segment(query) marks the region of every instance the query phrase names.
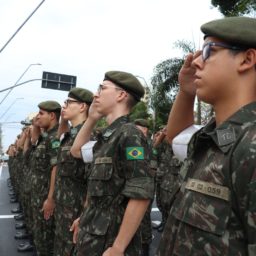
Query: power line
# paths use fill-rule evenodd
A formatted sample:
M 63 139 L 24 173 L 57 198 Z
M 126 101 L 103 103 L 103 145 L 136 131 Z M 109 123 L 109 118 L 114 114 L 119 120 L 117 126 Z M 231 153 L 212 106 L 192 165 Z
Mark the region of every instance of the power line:
M 5 44 L 1 49 L 0 52 L 1 53 L 10 42 L 21 29 L 26 23 L 33 15 L 39 8 L 43 3 L 45 0 L 42 0 L 41 2 L 36 8 L 28 17 L 22 24 L 15 32 L 11 37 Z

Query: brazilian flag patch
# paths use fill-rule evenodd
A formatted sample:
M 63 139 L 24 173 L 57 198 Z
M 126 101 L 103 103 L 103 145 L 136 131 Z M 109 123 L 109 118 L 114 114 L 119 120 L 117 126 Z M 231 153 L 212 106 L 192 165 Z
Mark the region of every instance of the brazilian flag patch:
M 142 147 L 127 147 L 126 150 L 126 156 L 127 160 L 143 160 L 144 158 L 144 148 Z
M 52 150 L 53 149 L 59 148 L 60 144 L 60 141 L 58 140 L 53 140 L 51 143 Z

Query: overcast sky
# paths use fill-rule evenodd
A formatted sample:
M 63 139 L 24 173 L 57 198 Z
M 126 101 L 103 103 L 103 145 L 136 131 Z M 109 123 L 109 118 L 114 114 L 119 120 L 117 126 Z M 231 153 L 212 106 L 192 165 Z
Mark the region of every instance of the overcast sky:
M 40 63 L 43 65 L 31 65 L 20 82 L 32 79 L 41 79 L 43 71 L 77 76 L 77 86 L 82 87 L 95 91 L 102 80 L 106 71 L 113 70 L 127 71 L 144 78 L 149 85 L 155 66 L 162 61 L 174 57 L 178 57 L 181 53 L 173 48 L 173 43 L 178 40 L 184 40 L 194 41 L 198 48 L 202 42 L 202 35 L 199 28 L 203 23 L 223 16 L 217 10 L 211 7 L 210 1 L 206 0 L 193 1 L 189 0 L 46 0 L 38 10 L 0 54 L 0 90 L 13 86 L 30 64 Z M 21 127 L 20 123 L 8 123 L 24 120 L 29 113 L 38 111 L 37 104 L 45 100 L 56 100 L 62 103 L 67 96 L 67 92 L 52 90 L 42 89 L 40 81 L 28 83 L 14 89 L 3 102 L 0 106 L 0 119 L 3 131 L 3 145 L 5 150 L 13 142 Z M 0 49 L 39 4 L 42 0 L 0 0 Z M 0 93 L 0 103 L 5 96 L 8 91 Z

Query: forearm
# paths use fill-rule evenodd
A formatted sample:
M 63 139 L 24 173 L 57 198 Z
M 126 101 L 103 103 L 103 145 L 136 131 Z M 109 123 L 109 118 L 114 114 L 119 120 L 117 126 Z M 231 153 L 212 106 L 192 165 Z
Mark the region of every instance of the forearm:
M 34 126 L 31 133 L 31 141 L 32 145 L 36 145 L 35 144 L 38 140 L 41 133 L 40 128 L 36 126 Z
M 167 129 L 167 138 L 169 143 L 171 143 L 174 137 L 176 136 L 182 131 L 193 124 L 194 124 L 194 104 L 195 96 L 189 95 L 181 91 L 180 91 L 177 96 L 170 113 L 168 118 Z
M 57 138 L 60 139 L 61 135 L 69 131 L 70 130 L 69 125 L 67 120 L 63 120 L 63 118 L 62 118 L 58 128 L 57 134 Z
M 76 138 L 72 146 L 70 151 L 73 156 L 77 158 L 82 158 L 81 153 L 81 147 L 90 140 L 91 134 L 96 123 L 97 122 L 88 118 L 84 124 L 83 125 L 76 137 Z
M 48 199 L 53 199 L 54 190 L 55 186 L 55 182 L 56 176 L 57 168 L 55 165 L 52 169 L 51 174 L 50 185 L 48 195 Z
M 118 249 L 118 250 L 124 252 L 132 239 L 138 228 L 143 218 L 148 206 L 150 202 L 150 200 L 142 200 L 130 199 L 127 206 L 123 219 L 119 232 L 114 242 L 113 247 L 119 248 Z
M 24 146 L 23 153 L 25 154 L 31 145 L 31 142 L 30 137 L 27 137 L 25 141 Z

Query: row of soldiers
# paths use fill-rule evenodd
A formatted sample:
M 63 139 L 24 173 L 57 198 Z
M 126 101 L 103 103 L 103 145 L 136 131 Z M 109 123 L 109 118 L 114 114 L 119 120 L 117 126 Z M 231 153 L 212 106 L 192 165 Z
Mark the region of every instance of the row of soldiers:
M 16 233 L 15 238 L 20 239 L 29 238 L 28 242 L 19 244 L 18 251 L 22 252 L 33 250 L 39 256 L 53 255 L 57 256 L 80 255 L 75 245 L 75 240 L 71 231 L 75 231 L 74 221 L 80 217 L 87 205 L 87 190 L 93 164 L 81 147 L 79 154 L 74 156 L 71 149 L 80 130 L 88 118 L 88 112 L 94 98 L 92 93 L 88 90 L 83 88 L 74 88 L 68 93 L 68 97 L 62 107 L 57 101 L 45 101 L 38 104 L 39 112 L 33 119 L 31 125 L 24 127 L 14 144 L 10 146 L 7 152 L 9 156 L 9 167 L 11 183 L 17 198 L 12 198 L 13 202 L 18 199 L 21 209 L 13 209 L 14 213 L 23 213 L 15 216 L 16 220 L 21 220 L 24 214 L 25 223 L 17 223 L 16 228 L 26 228 Z M 166 132 L 165 127 L 155 134 L 152 141 L 149 137 L 149 125 L 147 121 L 142 119 L 136 119 L 133 124 L 141 137 L 145 137 L 147 145 L 151 152 L 147 162 L 150 163 L 149 174 L 152 179 L 152 184 L 155 188 L 157 205 L 162 214 L 162 224 L 155 228 L 162 231 L 167 218 L 171 202 L 172 184 L 177 181 L 180 162 L 174 156 L 170 145 L 166 139 Z M 154 196 L 151 196 L 149 205 L 138 230 L 141 246 L 136 252 L 136 255 L 149 255 L 149 250 L 152 239 L 152 231 L 150 213 Z M 106 73 L 108 82 L 117 76 L 119 80 L 114 82 L 120 86 L 124 75 L 126 79 L 124 87 L 131 84 L 138 83 L 137 79 L 131 74 L 118 71 Z M 90 141 L 96 142 L 108 131 L 106 127 L 103 132 L 96 128 L 90 136 Z M 102 255 L 101 249 L 90 254 L 91 255 Z M 135 193 L 135 189 L 130 193 Z
M 204 43 L 201 51 L 189 54 L 186 58 L 179 74 L 180 89 L 170 113 L 167 126 L 169 142 L 180 132 L 194 123 L 193 117 L 195 97 L 213 106 L 215 116 L 207 125 L 195 133 L 188 144 L 186 158 L 182 164 L 178 181 L 168 185 L 170 198 L 171 207 L 156 254 L 158 256 L 183 255 L 256 255 L 256 206 L 255 135 L 256 131 L 255 120 L 256 97 L 255 88 L 256 74 L 255 70 L 256 56 L 256 19 L 245 17 L 229 17 L 209 22 L 201 26 L 201 30 L 204 34 Z M 150 161 L 152 152 L 146 138 L 134 123 L 130 122 L 128 116 L 133 106 L 143 97 L 144 91 L 139 81 L 133 75 L 118 71 L 106 72 L 103 82 L 94 96 L 87 118 L 77 134 L 69 152 L 63 143 L 68 137 L 60 141 L 50 137 L 53 127 L 44 126 L 45 120 L 57 120 L 52 110 L 48 111 L 49 119 L 45 119 L 42 110 L 45 105 L 40 107 L 38 124 L 43 131 L 38 137 L 31 154 L 35 161 L 32 165 L 31 202 L 33 225 L 32 232 L 35 245 L 39 255 L 51 255 L 51 247 L 47 247 L 48 251 L 44 254 L 39 251 L 41 247 L 38 238 L 43 237 L 42 243 L 52 243 L 52 239 L 44 228 L 51 227 L 51 217 L 55 203 L 56 224 L 54 247 L 60 244 L 58 233 L 58 215 L 69 216 L 70 204 L 63 203 L 71 202 L 64 190 L 61 198 L 57 196 L 53 185 L 60 180 L 69 187 L 64 181 L 66 177 L 72 177 L 77 168 L 72 165 L 73 161 L 64 161 L 52 153 L 45 152 L 59 152 L 62 157 L 66 148 L 66 156 L 81 157 L 81 149 L 91 141 L 91 135 L 98 120 L 105 116 L 108 126 L 98 136 L 91 152 L 92 158 L 87 153 L 84 161 L 91 165 L 88 169 L 86 197 L 82 214 L 72 223 L 71 230 L 74 231 L 75 253 L 79 256 L 134 256 L 141 255 L 142 233 L 140 227 L 141 222 L 154 197 L 154 178 Z M 70 98 L 66 105 L 88 105 L 82 101 Z M 45 158 L 49 158 L 48 164 L 44 164 L 44 170 L 38 170 Z M 65 171 L 64 165 L 72 166 L 72 174 Z M 58 214 L 58 207 L 62 202 L 64 207 Z M 57 164 L 57 177 L 55 183 L 54 176 Z M 72 138 L 73 131 L 69 131 L 68 138 Z M 33 145 L 34 133 L 32 132 L 31 140 Z M 60 254 L 71 255 L 70 251 Z M 62 234 L 67 226 L 63 225 Z M 41 228 L 39 233 L 37 225 Z

